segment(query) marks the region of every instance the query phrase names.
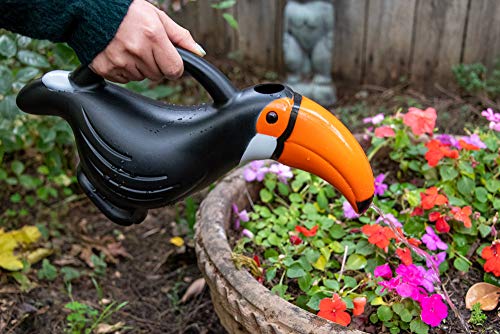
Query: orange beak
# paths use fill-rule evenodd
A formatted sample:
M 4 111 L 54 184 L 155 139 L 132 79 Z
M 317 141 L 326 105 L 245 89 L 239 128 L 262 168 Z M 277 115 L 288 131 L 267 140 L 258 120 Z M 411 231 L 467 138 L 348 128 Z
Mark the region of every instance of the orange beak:
M 372 201 L 374 193 L 374 180 L 373 173 L 368 160 L 362 148 L 352 134 L 339 120 L 323 107 L 307 98 L 303 97 L 292 132 L 284 144 L 283 151 L 277 160 L 284 164 L 310 172 L 324 179 L 341 192 L 349 202 L 355 211 L 360 214 L 368 209 Z

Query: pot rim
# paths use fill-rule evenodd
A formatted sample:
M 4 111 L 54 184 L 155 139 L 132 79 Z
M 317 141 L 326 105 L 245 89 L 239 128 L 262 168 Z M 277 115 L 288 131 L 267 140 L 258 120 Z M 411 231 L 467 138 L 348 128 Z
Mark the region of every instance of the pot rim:
M 232 250 L 229 245 L 226 230 L 231 227 L 232 209 L 232 204 L 236 203 L 240 209 L 249 205 L 249 197 L 257 197 L 257 184 L 248 183 L 243 179 L 243 167 L 234 171 L 222 179 L 203 201 L 199 209 L 195 231 L 195 244 L 200 268 L 211 288 L 213 288 L 206 276 L 206 266 L 214 265 L 216 275 L 235 290 L 237 294 L 244 297 L 244 302 L 261 311 L 267 322 L 273 324 L 286 332 L 301 333 L 309 333 L 367 334 L 357 330 L 350 330 L 302 309 L 277 296 L 261 284 L 246 270 L 236 268 L 231 258 Z

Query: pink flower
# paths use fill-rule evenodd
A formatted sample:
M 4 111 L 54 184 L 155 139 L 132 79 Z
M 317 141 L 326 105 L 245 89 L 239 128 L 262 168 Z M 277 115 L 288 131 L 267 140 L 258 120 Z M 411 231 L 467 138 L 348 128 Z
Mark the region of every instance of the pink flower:
M 428 249 L 434 251 L 437 249 L 445 250 L 448 248 L 447 244 L 440 239 L 439 236 L 437 236 L 432 227 L 428 226 L 426 228 L 426 234 L 423 235 L 421 239 L 426 245 Z
M 492 108 L 488 108 L 481 113 L 488 121 L 493 122 L 500 122 L 500 113 L 495 113 L 493 109 Z
M 447 255 L 445 251 L 439 253 L 431 255 L 431 261 L 428 259 L 426 259 L 426 265 L 428 268 L 432 268 L 432 264 L 431 262 L 432 261 L 436 267 L 437 269 L 441 263 L 446 259 L 446 255 Z
M 359 216 L 354 210 L 348 201 L 344 201 L 343 206 L 344 216 L 349 219 L 354 219 L 359 217 Z
M 243 229 L 241 233 L 242 233 L 242 235 L 251 239 L 255 238 L 254 237 L 254 235 L 250 230 L 246 229 Z
M 375 179 L 375 195 L 379 195 L 380 196 L 384 195 L 385 191 L 388 189 L 388 185 L 384 183 L 383 182 L 386 176 L 384 175 L 386 174 L 379 174 Z
M 366 118 L 363 119 L 363 123 L 369 123 L 374 124 L 374 125 L 379 123 L 383 121 L 384 119 L 384 114 L 382 113 L 380 113 L 375 116 Z
M 500 132 L 500 122 L 494 123 L 496 122 L 490 122 L 489 127 L 491 129 L 497 132 Z
M 386 220 L 393 223 L 397 228 L 402 228 L 403 226 L 397 219 L 393 214 L 390 213 L 386 213 L 388 214 L 385 214 Z M 376 221 L 376 223 L 385 222 L 383 217 L 379 217 Z
M 452 146 L 457 148 L 461 148 L 459 146 L 458 140 L 453 137 L 453 136 L 446 134 L 439 134 L 441 135 L 437 135 L 436 138 L 441 144 L 446 145 Z
M 394 137 L 395 135 L 395 133 L 393 129 L 389 126 L 382 126 L 377 128 L 376 128 L 374 133 L 376 137 L 381 138 L 390 137 Z
M 240 223 L 241 221 L 246 222 L 250 221 L 249 220 L 249 217 L 247 211 L 245 210 L 239 211 L 237 206 L 234 202 L 232 205 L 232 208 L 236 216 L 236 221 L 235 219 L 234 227 L 235 229 L 239 229 L 241 225 Z
M 426 110 L 422 110 L 417 108 L 411 107 L 408 112 L 403 116 L 403 120 L 404 124 L 410 127 L 415 135 L 421 135 L 425 133 L 432 135 L 435 126 L 437 115 L 435 108 L 427 108 Z
M 381 277 L 385 279 L 388 279 L 392 277 L 392 271 L 388 263 L 386 263 L 382 265 L 376 267 L 374 271 L 374 276 L 377 277 Z
M 434 327 L 439 325 L 443 319 L 447 317 L 448 313 L 448 309 L 446 305 L 443 301 L 441 296 L 439 294 L 435 294 L 429 297 L 423 297 L 420 301 L 420 305 L 422 310 L 421 314 L 421 318 L 423 322 L 429 325 Z
M 257 181 L 259 182 L 263 181 L 264 178 L 266 174 L 269 170 L 270 169 L 264 166 L 264 161 L 262 161 L 256 160 L 258 161 L 253 161 L 244 169 L 243 174 L 246 181 L 249 182 Z
M 287 180 L 293 177 L 293 174 L 290 167 L 279 163 L 275 163 L 270 166 L 269 171 L 269 172 L 274 174 L 277 175 L 279 181 L 283 183 L 287 183 Z

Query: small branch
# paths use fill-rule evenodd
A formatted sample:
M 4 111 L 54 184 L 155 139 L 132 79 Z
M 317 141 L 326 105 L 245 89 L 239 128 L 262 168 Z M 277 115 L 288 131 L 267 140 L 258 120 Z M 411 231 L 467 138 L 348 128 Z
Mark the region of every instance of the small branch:
M 338 280 L 340 282 L 342 279 L 343 274 L 345 266 L 348 250 L 348 245 L 345 245 L 345 248 L 342 263 L 340 272 Z

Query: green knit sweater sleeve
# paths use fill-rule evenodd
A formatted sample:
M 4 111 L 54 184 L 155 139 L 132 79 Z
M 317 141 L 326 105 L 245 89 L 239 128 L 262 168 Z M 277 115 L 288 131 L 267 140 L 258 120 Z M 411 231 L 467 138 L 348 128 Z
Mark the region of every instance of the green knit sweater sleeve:
M 66 42 L 74 49 L 82 64 L 89 64 L 99 52 L 105 49 L 114 36 L 127 11 L 132 0 L 0 0 L 0 27 L 31 37 L 39 39 L 46 39 L 56 42 Z

